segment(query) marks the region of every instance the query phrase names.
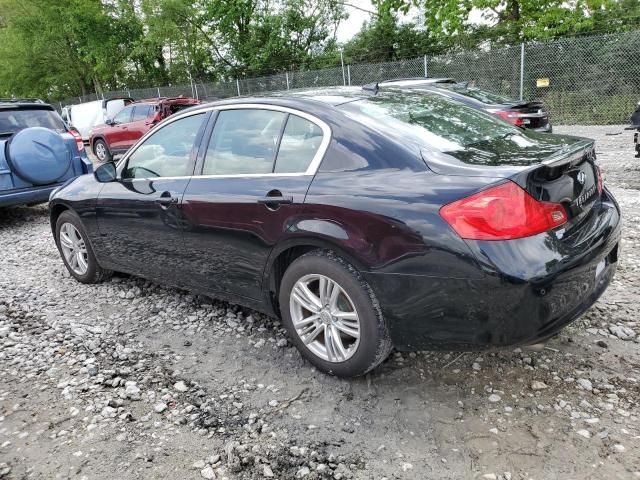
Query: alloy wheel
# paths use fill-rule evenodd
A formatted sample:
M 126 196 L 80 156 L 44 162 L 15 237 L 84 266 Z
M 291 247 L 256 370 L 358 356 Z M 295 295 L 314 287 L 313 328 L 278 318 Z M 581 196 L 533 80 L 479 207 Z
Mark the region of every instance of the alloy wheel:
M 357 350 L 359 344 L 361 331 L 359 317 L 353 302 L 345 291 L 337 282 L 326 276 L 317 274 L 309 274 L 301 278 L 295 283 L 290 296 L 290 310 L 293 326 L 300 339 L 313 354 L 326 361 L 334 363 L 343 362 L 352 357 Z
M 88 255 L 85 241 L 76 227 L 70 223 L 65 223 L 60 226 L 59 240 L 61 249 L 65 259 L 72 271 L 78 275 L 86 275 L 88 268 Z
M 98 159 L 101 160 L 105 160 L 105 159 L 107 155 L 106 147 L 102 142 L 98 142 L 95 146 L 95 153 Z

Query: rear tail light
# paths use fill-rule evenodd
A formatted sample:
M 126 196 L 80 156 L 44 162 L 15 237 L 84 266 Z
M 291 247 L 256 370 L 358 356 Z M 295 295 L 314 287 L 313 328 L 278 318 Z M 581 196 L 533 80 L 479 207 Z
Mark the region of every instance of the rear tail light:
M 520 113 L 511 111 L 496 111 L 494 113 L 503 119 L 517 126 L 523 126 L 524 122 L 522 118 Z
M 476 240 L 506 240 L 527 237 L 547 231 L 566 223 L 567 219 L 566 212 L 562 204 L 538 201 L 514 182 L 510 181 L 446 205 L 440 209 L 440 214 L 462 238 Z
M 601 194 L 603 189 L 603 180 L 601 170 L 596 164 L 595 169 L 596 169 L 596 173 L 597 179 L 596 177 L 597 185 L 597 190 L 599 194 Z
M 81 134 L 74 128 L 73 127 L 69 128 L 69 133 L 74 137 L 79 152 L 81 152 L 85 149 L 84 144 Z

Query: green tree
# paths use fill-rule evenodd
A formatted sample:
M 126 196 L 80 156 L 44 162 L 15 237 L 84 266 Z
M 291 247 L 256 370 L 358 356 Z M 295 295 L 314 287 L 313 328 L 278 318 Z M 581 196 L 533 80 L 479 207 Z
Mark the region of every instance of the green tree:
M 501 44 L 510 44 L 530 40 L 544 40 L 590 33 L 618 32 L 637 28 L 640 17 L 640 3 L 636 0 L 577 0 L 573 3 L 562 0 L 375 0 L 377 5 L 397 11 L 407 12 L 412 6 L 419 8 L 423 12 L 426 26 L 432 37 L 442 44 L 466 43 L 471 38 L 478 42 L 483 40 Z M 469 20 L 471 13 L 474 9 L 480 12 L 486 25 L 473 25 Z

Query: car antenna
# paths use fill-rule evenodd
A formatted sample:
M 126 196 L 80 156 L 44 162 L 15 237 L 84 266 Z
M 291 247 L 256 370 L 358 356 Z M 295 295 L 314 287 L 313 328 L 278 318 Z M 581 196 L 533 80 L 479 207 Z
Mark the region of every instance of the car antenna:
M 374 82 L 372 83 L 366 84 L 362 86 L 363 91 L 364 90 L 374 92 L 372 93 L 377 94 L 379 90 L 379 86 L 378 82 Z

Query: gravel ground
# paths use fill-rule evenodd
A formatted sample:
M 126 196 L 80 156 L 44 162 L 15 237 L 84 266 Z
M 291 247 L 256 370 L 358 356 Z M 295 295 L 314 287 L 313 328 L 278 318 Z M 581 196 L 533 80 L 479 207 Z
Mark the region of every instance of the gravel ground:
M 371 375 L 348 382 L 318 373 L 289 345 L 279 322 L 252 311 L 130 277 L 116 276 L 104 285 L 86 286 L 73 281 L 62 265 L 50 234 L 46 206 L 0 210 L 0 248 L 3 258 L 0 279 L 0 479 L 227 479 L 290 478 L 379 479 L 383 478 L 458 479 L 640 479 L 640 307 L 640 160 L 633 158 L 631 133 L 620 127 L 560 127 L 556 130 L 597 138 L 605 178 L 622 206 L 625 224 L 619 269 L 612 285 L 596 305 L 537 354 L 518 349 L 486 353 L 395 353 Z

